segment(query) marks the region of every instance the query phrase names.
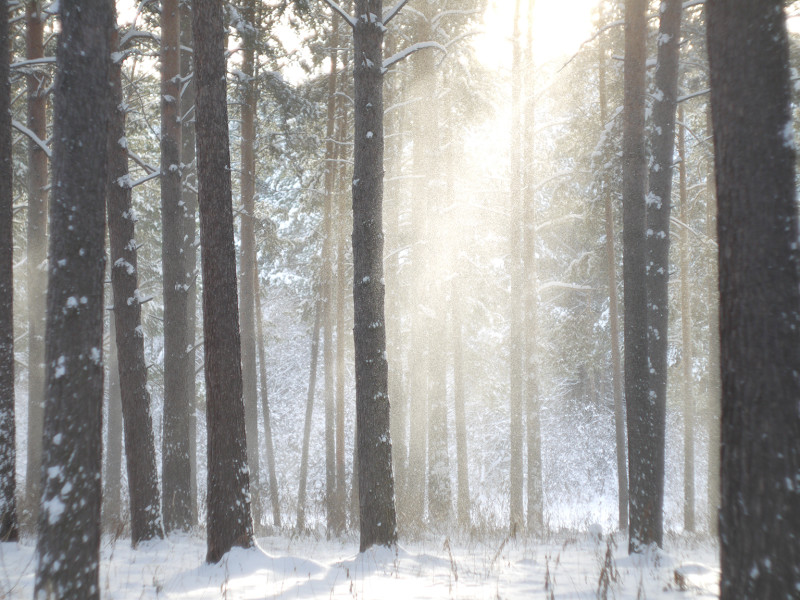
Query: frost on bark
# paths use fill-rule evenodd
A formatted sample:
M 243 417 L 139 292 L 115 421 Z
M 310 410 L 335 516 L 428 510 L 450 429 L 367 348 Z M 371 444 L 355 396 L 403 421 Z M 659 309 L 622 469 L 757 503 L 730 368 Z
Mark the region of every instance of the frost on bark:
M 111 104 L 109 74 L 114 5 L 110 0 L 63 0 L 59 3 L 61 24 L 57 55 L 57 71 L 55 88 L 53 180 L 50 214 L 51 225 L 49 282 L 47 295 L 46 394 L 43 435 L 42 496 L 39 514 L 35 590 L 36 598 L 88 600 L 100 598 L 99 568 L 102 450 L 103 362 L 102 358 L 105 257 L 104 251 L 107 126 Z
M 28 200 L 27 223 L 28 330 L 28 404 L 28 411 L 26 487 L 25 521 L 35 523 L 41 491 L 40 486 L 42 425 L 44 400 L 45 320 L 47 277 L 46 263 L 47 257 L 47 208 L 48 158 L 43 149 L 30 139 L 28 145 L 28 179 L 27 184 Z M 44 71 L 33 70 L 26 75 L 28 108 L 27 127 L 41 140 L 47 140 L 47 93 L 51 82 Z M 44 57 L 44 16 L 42 0 L 29 0 L 26 4 L 26 59 L 34 60 Z
M 357 440 L 359 469 L 360 547 L 361 552 L 374 545 L 395 545 L 397 537 L 391 450 L 384 302 L 382 209 L 383 189 L 383 157 L 384 153 L 382 44 L 385 29 L 379 18 L 382 13 L 382 0 L 357 0 L 354 33 L 354 77 L 355 99 L 353 198 L 354 329 L 356 385 Z
M 711 0 L 707 5 L 708 40 L 717 191 L 720 276 L 720 332 L 722 391 L 720 549 L 721 553 L 721 600 L 752 598 L 797 598 L 800 584 L 800 415 L 797 404 L 800 391 L 800 258 L 795 180 L 795 145 L 793 140 L 788 45 L 783 2 L 776 0 L 755 3 L 745 0 Z
M 190 284 L 189 272 L 194 270 L 187 262 L 183 246 L 185 237 L 185 206 L 181 200 L 181 163 L 180 64 L 179 41 L 180 19 L 178 0 L 163 0 L 161 10 L 161 178 L 162 250 L 164 314 L 164 412 L 162 450 L 162 472 L 164 507 L 164 524 L 166 531 L 187 530 L 192 526 L 191 469 L 189 454 L 189 430 L 192 401 L 188 396 L 186 382 L 189 343 L 187 301 Z
M 150 397 L 147 387 L 147 370 L 144 349 L 144 338 L 141 320 L 141 295 L 138 288 L 138 264 L 135 237 L 135 216 L 132 205 L 125 130 L 125 107 L 122 94 L 121 65 L 118 58 L 111 67 L 112 106 L 108 136 L 109 181 L 107 203 L 113 297 L 114 338 L 112 342 L 116 347 L 119 391 L 123 415 L 126 462 L 130 495 L 131 531 L 131 542 L 135 546 L 141 541 L 163 536 L 161 517 L 161 504 L 151 412 Z
M 9 26 L 7 17 L 0 20 L 0 541 L 17 541 L 18 529 L 15 493 L 16 489 L 15 448 L 13 293 L 13 236 L 12 143 L 10 105 Z M 0 15 L 8 15 L 7 0 L 0 0 Z
M 654 429 L 652 407 L 648 397 L 647 326 L 647 312 L 645 262 L 645 192 L 647 175 L 645 157 L 644 131 L 645 109 L 646 15 L 646 0 L 625 0 L 625 46 L 623 134 L 623 247 L 625 382 L 625 391 L 629 448 L 630 502 L 629 552 L 636 552 L 652 543 L 661 544 L 661 506 L 657 502 L 657 492 L 652 475 L 656 457 L 650 435 Z
M 234 546 L 250 547 L 253 543 L 246 447 L 236 275 L 225 72 L 224 27 L 222 5 L 202 0 L 194 0 L 192 5 L 196 87 L 197 91 L 196 117 L 197 161 L 202 252 L 205 375 L 207 399 L 208 446 L 207 561 L 216 562 Z

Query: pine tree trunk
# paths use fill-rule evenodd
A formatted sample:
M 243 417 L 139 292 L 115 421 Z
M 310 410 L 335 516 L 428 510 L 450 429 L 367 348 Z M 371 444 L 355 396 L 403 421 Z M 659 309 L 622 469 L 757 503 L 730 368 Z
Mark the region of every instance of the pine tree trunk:
M 49 249 L 51 260 L 47 298 L 46 396 L 43 433 L 42 494 L 38 527 L 35 597 L 44 599 L 83 600 L 100 599 L 99 560 L 101 505 L 103 373 L 103 329 L 105 258 L 105 201 L 107 166 L 107 126 L 112 106 L 109 76 L 114 7 L 111 1 L 62 0 L 59 5 L 61 29 L 57 54 L 54 119 L 53 186 L 50 213 L 51 233 Z
M 315 318 L 312 333 L 309 377 L 301 455 L 298 498 L 297 519 L 296 529 L 298 533 L 302 533 L 306 528 L 305 508 L 308 467 L 308 460 L 316 381 L 322 306 L 318 299 L 315 309 Z
M 106 425 L 107 439 L 104 449 L 105 459 L 105 467 L 102 514 L 103 528 L 107 531 L 115 532 L 121 529 L 122 524 L 122 505 L 121 486 L 122 470 L 123 422 L 119 374 L 119 364 L 117 352 L 115 320 L 112 312 L 108 318 L 109 332 L 109 354 L 106 362 L 108 381 L 107 391 L 108 395 L 108 416 Z M 109 171 L 111 168 L 111 157 L 109 157 Z
M 250 511 L 244 407 L 242 395 L 241 354 L 238 312 L 227 111 L 225 81 L 224 27 L 222 5 L 202 0 L 194 0 L 192 5 L 195 48 L 197 162 L 202 252 L 205 376 L 207 396 L 208 450 L 208 476 L 207 561 L 216 562 L 234 546 L 249 547 L 253 545 L 253 529 Z
M 630 512 L 629 553 L 637 552 L 652 543 L 661 544 L 661 506 L 657 501 L 652 472 L 657 459 L 650 436 L 653 430 L 652 411 L 648 396 L 647 323 L 645 213 L 646 168 L 644 134 L 645 108 L 646 16 L 647 1 L 643 0 L 626 0 L 625 13 L 624 119 L 623 130 L 623 253 L 625 380 L 625 394 L 627 409 L 627 426 L 629 446 Z
M 26 487 L 25 522 L 36 523 L 41 493 L 41 476 L 43 409 L 45 398 L 45 317 L 47 285 L 47 211 L 48 159 L 43 149 L 31 140 L 28 144 L 28 179 L 27 244 L 28 360 L 28 409 Z M 47 140 L 47 90 L 49 86 L 48 77 L 42 72 L 33 72 L 26 75 L 28 104 L 27 127 L 41 140 Z M 26 59 L 33 60 L 44 57 L 44 16 L 41 0 L 29 0 L 26 4 Z
M 14 368 L 13 285 L 13 195 L 12 182 L 13 172 L 10 103 L 9 19 L 3 17 L 0 21 L 0 541 L 16 541 L 18 537 L 16 498 L 16 472 Z M 0 0 L 0 15 L 8 15 L 8 0 Z
M 706 7 L 717 190 L 720 281 L 720 337 L 722 376 L 721 503 L 720 517 L 721 599 L 768 598 L 797 598 L 800 585 L 800 487 L 797 482 L 800 471 L 800 414 L 798 407 L 800 388 L 800 257 L 795 178 L 796 155 L 792 127 L 792 92 L 784 3 L 778 0 L 755 3 L 744 0 L 710 0 Z
M 384 137 L 382 44 L 385 29 L 379 18 L 382 13 L 382 0 L 356 0 L 357 21 L 354 30 L 354 84 L 355 98 L 353 198 L 354 330 L 356 387 L 357 442 L 359 465 L 360 547 L 362 552 L 374 545 L 396 545 L 397 535 L 392 466 L 384 304 L 382 214 Z
M 162 472 L 164 499 L 164 524 L 166 531 L 187 530 L 192 526 L 191 471 L 189 452 L 189 438 L 191 403 L 186 385 L 189 339 L 187 321 L 187 302 L 190 283 L 187 274 L 189 270 L 183 250 L 186 214 L 181 198 L 181 181 L 180 64 L 179 41 L 180 20 L 178 0 L 163 0 L 161 15 L 161 178 L 162 248 L 164 317 L 164 414 L 162 448 Z

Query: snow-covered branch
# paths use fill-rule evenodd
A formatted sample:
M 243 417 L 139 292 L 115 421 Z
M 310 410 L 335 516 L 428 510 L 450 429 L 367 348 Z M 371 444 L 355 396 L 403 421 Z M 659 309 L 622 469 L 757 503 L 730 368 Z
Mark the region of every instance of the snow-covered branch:
M 354 29 L 356 25 L 356 21 L 343 9 L 333 0 L 323 0 L 337 13 Z
M 538 287 L 538 291 L 541 292 L 551 289 L 562 289 L 576 291 L 593 291 L 594 287 L 558 281 L 550 281 L 542 284 Z
M 426 42 L 422 42 L 414 44 L 410 46 L 383 61 L 383 68 L 384 72 L 392 65 L 402 60 L 417 51 L 428 48 L 435 48 L 446 54 L 447 52 L 445 48 L 437 42 L 430 41 Z
M 25 135 L 30 139 L 44 151 L 48 158 L 52 158 L 52 153 L 46 142 L 42 140 L 31 130 L 17 120 L 12 120 L 12 126 Z
M 383 25 L 386 26 L 399 12 L 407 3 L 410 0 L 400 0 L 394 7 L 390 8 L 383 18 Z
M 34 65 L 47 64 L 53 64 L 57 61 L 55 56 L 49 56 L 40 58 L 24 60 L 11 63 L 10 68 L 13 69 L 17 69 L 26 67 Z

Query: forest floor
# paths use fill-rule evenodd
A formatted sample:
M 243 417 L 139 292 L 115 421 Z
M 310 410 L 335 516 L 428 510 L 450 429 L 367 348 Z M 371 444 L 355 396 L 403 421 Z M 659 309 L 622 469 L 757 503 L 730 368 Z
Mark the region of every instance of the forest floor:
M 336 598 L 391 599 L 455 598 L 636 599 L 718 598 L 718 547 L 707 540 L 677 536 L 667 539 L 664 550 L 637 557 L 628 557 L 626 540 L 621 537 L 563 533 L 550 535 L 547 540 L 465 540 L 433 539 L 402 544 L 395 552 L 382 547 L 359 555 L 356 540 L 325 541 L 314 538 L 262 537 L 254 549 L 234 549 L 217 566 L 204 563 L 205 543 L 203 537 L 186 535 L 141 545 L 134 551 L 124 539 L 103 538 L 101 580 L 102 598 L 123 600 L 145 598 L 192 599 Z M 32 598 L 35 566 L 34 540 L 28 539 L 19 543 L 0 543 L 0 598 Z

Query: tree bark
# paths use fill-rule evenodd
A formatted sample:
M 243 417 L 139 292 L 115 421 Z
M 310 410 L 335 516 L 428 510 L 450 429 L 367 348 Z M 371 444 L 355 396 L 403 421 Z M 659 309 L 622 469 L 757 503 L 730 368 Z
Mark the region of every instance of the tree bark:
M 13 196 L 12 179 L 13 175 L 10 94 L 9 26 L 7 17 L 0 20 L 0 541 L 16 541 L 18 537 L 18 528 L 16 502 L 16 471 L 14 369 L 13 285 Z M 8 16 L 8 0 L 0 0 L 0 15 Z
M 383 179 L 384 129 L 382 46 L 385 29 L 379 18 L 382 13 L 382 0 L 357 0 L 354 33 L 354 78 L 355 98 L 353 198 L 354 326 L 356 389 L 357 439 L 359 466 L 360 546 L 362 552 L 374 545 L 394 546 L 397 541 L 397 534 L 392 467 L 384 304 L 382 215 Z
M 253 545 L 253 529 L 250 511 L 244 408 L 242 395 L 241 348 L 238 324 L 236 274 L 225 75 L 224 23 L 221 3 L 194 0 L 192 5 L 196 87 L 197 91 L 196 117 L 197 157 L 202 251 L 205 376 L 207 395 L 208 451 L 208 480 L 207 561 L 216 562 L 234 546 L 249 547 Z
M 107 439 L 104 449 L 105 459 L 105 471 L 103 493 L 102 519 L 104 530 L 115 532 L 121 529 L 122 524 L 122 497 L 121 492 L 123 437 L 123 422 L 119 374 L 119 363 L 117 353 L 115 324 L 113 314 L 109 314 L 109 355 L 106 363 L 108 380 L 107 392 L 108 396 L 108 417 L 106 425 Z M 111 158 L 109 158 L 109 169 L 111 169 Z
M 316 381 L 322 306 L 318 299 L 315 309 L 315 318 L 312 333 L 309 379 L 304 426 L 301 455 L 298 498 L 297 519 L 296 528 L 299 534 L 306 529 L 305 513 L 308 460 Z
M 25 504 L 26 522 L 36 523 L 41 493 L 40 482 L 41 476 L 43 409 L 45 398 L 45 316 L 47 285 L 47 211 L 48 159 L 44 149 L 29 139 L 28 148 L 28 200 L 27 223 L 28 330 L 28 363 L 29 367 L 28 386 L 28 413 L 26 485 L 26 499 Z M 28 107 L 27 126 L 40 140 L 47 140 L 47 92 L 49 81 L 45 74 L 40 71 L 26 74 Z M 44 57 L 44 16 L 41 0 L 29 0 L 26 4 L 26 59 L 35 60 Z
M 59 3 L 61 28 L 57 56 L 54 121 L 53 185 L 50 213 L 51 233 L 49 251 L 51 260 L 47 298 L 46 353 L 46 395 L 43 432 L 42 493 L 38 527 L 35 597 L 64 600 L 91 600 L 100 598 L 99 568 L 102 456 L 103 348 L 105 201 L 107 165 L 107 128 L 111 106 L 109 75 L 114 6 L 110 0 L 63 0 Z
M 178 0 L 163 0 L 161 14 L 161 177 L 162 251 L 164 315 L 164 412 L 162 450 L 162 478 L 164 489 L 164 524 L 166 531 L 187 530 L 192 526 L 191 465 L 189 454 L 189 438 L 191 403 L 186 387 L 189 340 L 187 318 L 187 300 L 190 283 L 184 248 L 186 215 L 181 196 L 181 164 L 180 63 L 179 42 L 180 20 Z
M 657 459 L 650 438 L 653 429 L 652 412 L 648 396 L 647 326 L 645 212 L 646 169 L 644 135 L 645 107 L 646 15 L 647 2 L 643 0 L 626 0 L 625 11 L 624 108 L 623 143 L 623 247 L 625 381 L 625 395 L 627 407 L 627 426 L 629 446 L 630 516 L 629 553 L 637 552 L 652 543 L 661 544 L 661 506 L 657 501 L 652 471 Z
M 112 107 L 108 135 L 108 148 L 109 172 L 107 198 L 108 220 L 115 328 L 114 343 L 117 351 L 118 383 L 124 421 L 125 452 L 130 496 L 131 522 L 131 541 L 134 547 L 141 541 L 163 537 L 160 496 L 149 394 L 147 387 L 147 372 L 141 316 L 141 299 L 138 287 L 138 264 L 134 214 L 132 204 L 125 130 L 125 108 L 123 100 L 120 62 L 113 62 L 111 67 Z
M 722 600 L 753 598 L 796 598 L 800 589 L 800 486 L 797 481 L 800 470 L 800 414 L 797 403 L 800 396 L 800 258 L 795 180 L 795 164 L 788 43 L 783 2 L 776 0 L 754 3 L 743 0 L 711 0 L 706 7 L 717 190 L 721 309 L 720 320 L 722 403 L 720 549 Z

